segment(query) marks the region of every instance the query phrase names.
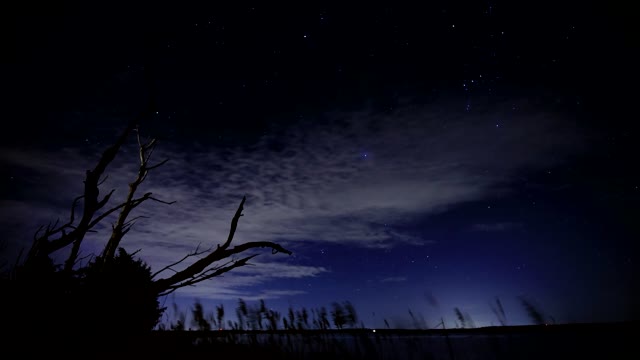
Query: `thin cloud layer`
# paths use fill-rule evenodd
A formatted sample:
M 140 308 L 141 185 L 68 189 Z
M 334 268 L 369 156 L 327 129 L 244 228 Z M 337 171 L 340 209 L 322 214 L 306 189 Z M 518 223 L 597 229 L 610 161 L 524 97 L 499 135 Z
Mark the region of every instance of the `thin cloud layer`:
M 271 262 L 262 262 L 259 257 L 250 262 L 255 266 L 247 266 L 238 268 L 222 276 L 200 283 L 196 286 L 183 288 L 179 292 L 180 297 L 205 299 L 226 300 L 236 300 L 240 298 L 247 300 L 271 299 L 304 294 L 307 292 L 300 289 L 278 289 L 269 286 L 271 282 L 278 280 L 289 280 L 315 277 L 327 272 L 327 268 L 311 266 L 296 265 L 281 259 L 275 259 Z M 277 260 L 281 262 L 272 262 Z
M 228 233 L 231 219 L 243 195 L 248 197 L 235 239 L 236 244 L 251 241 L 276 241 L 295 251 L 300 244 L 331 243 L 368 248 L 388 248 L 400 244 L 425 245 L 433 241 L 416 236 L 402 227 L 417 217 L 444 211 L 459 204 L 509 192 L 509 184 L 518 171 L 541 169 L 556 164 L 580 147 L 580 139 L 573 128 L 565 128 L 553 114 L 521 110 L 516 113 L 498 110 L 481 113 L 451 113 L 425 108 L 406 108 L 391 115 L 366 112 L 331 114 L 284 129 L 275 128 L 250 146 L 220 149 L 204 145 L 160 143 L 155 159 L 169 157 L 171 161 L 151 174 L 141 188 L 141 193 L 150 191 L 162 199 L 177 202 L 170 206 L 149 202 L 136 209 L 136 214 L 150 217 L 139 221 L 122 243 L 128 249 L 144 249 L 140 254 L 153 268 L 159 268 L 179 258 L 199 245 L 208 246 L 223 242 Z M 36 200 L 57 205 L 63 218 L 71 199 L 81 191 L 81 176 L 98 156 L 88 157 L 67 148 L 54 155 L 8 149 L 1 152 L 0 161 L 46 176 L 55 176 L 53 182 L 45 183 L 23 202 Z M 233 274 L 215 283 L 217 298 L 238 298 L 239 287 L 263 284 L 274 278 L 317 276 L 327 270 L 320 267 L 308 267 L 286 263 L 264 262 L 260 267 L 236 269 Z M 118 161 L 108 170 L 109 178 L 102 189 L 118 188 L 113 200 L 124 200 L 127 183 L 136 175 L 135 148 L 131 147 L 119 155 Z M 108 235 L 109 223 L 103 223 L 100 236 L 87 239 L 84 252 L 100 252 Z M 205 284 L 182 293 L 201 297 L 212 292 L 214 288 Z M 273 290 L 269 296 L 298 294 L 296 289 Z M 10 213 L 14 202 L 2 200 L 2 213 Z M 51 208 L 39 206 L 38 219 Z M 476 226 L 476 230 L 495 231 L 500 229 Z

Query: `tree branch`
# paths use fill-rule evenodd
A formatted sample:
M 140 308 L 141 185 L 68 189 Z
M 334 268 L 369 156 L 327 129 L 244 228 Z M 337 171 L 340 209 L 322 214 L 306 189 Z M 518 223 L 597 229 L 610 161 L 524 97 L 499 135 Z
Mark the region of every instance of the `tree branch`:
M 115 189 L 112 189 L 101 201 L 96 204 L 96 211 L 104 207 L 109 200 L 113 193 L 114 193 Z
M 121 204 L 103 213 L 95 219 L 90 223 L 90 228 L 92 228 L 98 223 L 106 217 L 119 209 L 126 205 L 126 203 L 121 203 Z
M 109 200 L 110 194 L 107 195 L 102 201 L 98 201 L 100 179 L 106 168 L 114 159 L 119 150 L 126 140 L 130 132 L 135 126 L 137 119 L 131 121 L 119 137 L 117 141 L 103 152 L 97 164 L 93 170 L 87 170 L 84 182 L 84 193 L 74 200 L 70 216 L 70 222 L 56 229 L 49 229 L 41 236 L 36 239 L 32 250 L 27 258 L 27 263 L 37 257 L 46 256 L 69 245 L 73 244 L 73 247 L 65 265 L 65 270 L 70 270 L 73 266 L 77 257 L 80 245 L 85 235 L 90 229 L 91 220 L 96 211 L 105 204 Z M 80 199 L 84 199 L 84 211 L 79 223 L 76 227 L 72 225 L 75 219 L 75 210 L 77 203 Z M 50 237 L 59 232 L 64 233 L 58 238 L 53 240 L 49 240 Z M 69 233 L 64 232 L 63 230 L 70 227 L 74 229 Z
M 147 166 L 147 170 L 152 170 L 159 167 L 163 165 L 169 161 L 169 158 L 166 158 L 166 159 L 155 165 L 148 167 Z
M 178 272 L 172 269 L 172 267 L 181 263 L 190 257 L 202 255 L 203 254 L 211 251 L 211 247 L 206 250 L 200 251 L 198 251 L 200 246 L 200 244 L 198 244 L 198 245 L 194 251 L 186 255 L 181 259 L 164 267 L 158 271 L 152 274 L 151 278 L 153 279 L 155 277 L 161 273 L 165 271 L 170 269 L 174 271 L 174 272 Z
M 236 231 L 238 222 L 240 217 L 243 216 L 242 211 L 243 211 L 243 207 L 246 200 L 246 196 L 243 196 L 242 200 L 237 210 L 232 219 L 230 231 L 227 240 L 221 247 L 221 249 L 226 249 L 230 244 Z
M 159 296 L 167 295 L 182 287 L 191 286 L 201 282 L 223 274 L 233 269 L 241 266 L 250 265 L 247 262 L 259 254 L 255 254 L 233 262 L 233 264 L 229 266 L 219 268 L 215 271 L 205 276 L 199 276 L 194 279 L 185 281 L 168 287 L 160 292 Z
M 177 201 L 171 201 L 169 202 L 155 198 L 151 196 L 148 196 L 147 199 L 162 203 L 167 205 L 171 205 L 175 203 Z
M 219 269 L 227 266 L 233 263 L 237 260 L 229 260 L 223 264 L 217 265 L 214 266 L 209 268 L 202 272 L 191 277 L 189 281 L 197 280 L 198 279 L 207 276 L 213 272 L 217 271 Z
M 142 119 L 150 117 L 155 108 L 155 94 L 151 85 L 151 76 L 145 70 L 145 80 L 149 88 L 150 95 L 147 104 L 137 117 L 132 118 L 114 143 L 104 151 L 93 170 L 87 170 L 84 182 L 84 191 L 83 195 L 75 199 L 71 211 L 71 221 L 58 228 L 50 227 L 40 236 L 38 235 L 42 228 L 38 230 L 34 236 L 34 241 L 25 261 L 25 265 L 42 257 L 47 257 L 52 253 L 73 244 L 70 254 L 65 263 L 65 270 L 71 270 L 76 260 L 83 237 L 105 216 L 100 217 L 98 221 L 91 221 L 95 213 L 107 203 L 112 193 L 110 193 L 98 202 L 99 191 L 98 187 L 103 184 L 107 177 L 100 180 L 107 167 L 115 158 L 117 154 L 125 143 L 130 133 Z M 84 209 L 82 217 L 77 226 L 72 225 L 75 219 L 75 208 L 80 198 L 84 198 Z M 57 238 L 50 241 L 51 237 L 58 233 L 63 233 Z M 68 228 L 74 229 L 68 233 L 64 230 Z
M 103 251 L 103 259 L 107 260 L 112 259 L 115 255 L 116 250 L 125 234 L 131 229 L 131 223 L 126 220 L 132 210 L 146 200 L 151 200 L 167 204 L 171 204 L 174 202 L 168 202 L 152 197 L 152 193 L 146 193 L 142 198 L 134 199 L 134 196 L 140 184 L 145 180 L 149 170 L 147 166 L 151 155 L 153 153 L 156 143 L 156 139 L 153 139 L 144 145 L 140 138 L 139 128 L 135 127 L 139 151 L 139 157 L 140 163 L 137 176 L 133 182 L 129 184 L 129 191 L 127 197 L 122 206 L 117 220 L 113 228 L 111 236 L 106 245 Z
M 216 250 L 205 257 L 195 262 L 185 269 L 175 274 L 168 278 L 161 279 L 154 281 L 159 293 L 170 290 L 172 286 L 182 283 L 186 280 L 192 278 L 206 270 L 206 268 L 215 262 L 232 256 L 254 248 L 262 248 L 266 247 L 271 248 L 274 254 L 280 252 L 291 255 L 290 251 L 275 243 L 266 241 L 252 242 L 247 243 L 236 246 L 232 249 L 228 249 L 236 230 L 239 219 L 242 214 L 243 206 L 246 200 L 244 196 L 232 220 L 229 235 L 227 240 L 222 246 L 218 246 Z
M 106 175 L 97 185 L 99 186 L 103 184 L 108 178 L 110 176 Z

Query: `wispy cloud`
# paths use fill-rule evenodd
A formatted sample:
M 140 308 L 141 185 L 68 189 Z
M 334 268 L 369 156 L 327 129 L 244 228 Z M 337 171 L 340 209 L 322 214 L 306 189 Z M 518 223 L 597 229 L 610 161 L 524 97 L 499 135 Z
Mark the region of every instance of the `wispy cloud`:
M 274 281 L 279 280 L 310 278 L 328 272 L 327 268 L 292 264 L 282 259 L 278 262 L 266 262 L 252 261 L 253 266 L 240 267 L 222 276 L 200 283 L 196 286 L 180 289 L 180 296 L 207 299 L 234 300 L 241 298 L 248 300 L 276 298 L 303 294 L 307 292 L 300 289 L 282 289 L 272 288 Z
M 141 190 L 178 203 L 171 206 L 148 202 L 136 210 L 136 215 L 150 216 L 137 223 L 122 244 L 129 249 L 142 249 L 141 256 L 156 268 L 175 260 L 201 243 L 211 245 L 223 242 L 227 235 L 231 218 L 243 195 L 248 195 L 244 213 L 234 243 L 263 240 L 277 241 L 295 251 L 300 244 L 317 243 L 335 243 L 368 248 L 386 248 L 401 244 L 424 245 L 430 242 L 406 230 L 402 225 L 412 222 L 416 217 L 444 211 L 456 205 L 509 191 L 509 181 L 521 169 L 538 169 L 553 165 L 580 145 L 574 129 L 562 129 L 552 114 L 525 110 L 511 114 L 500 109 L 476 114 L 448 112 L 425 108 L 405 108 L 393 114 L 362 112 L 332 114 L 284 129 L 273 129 L 252 145 L 222 149 L 200 144 L 160 143 L 155 159 L 169 157 L 171 161 L 151 174 Z M 96 148 L 90 157 L 68 148 L 56 153 L 7 149 L 0 152 L 0 161 L 15 167 L 28 168 L 34 174 L 25 181 L 34 188 L 25 201 L 38 201 L 58 206 L 63 217 L 73 196 L 81 192 L 81 177 L 99 155 Z M 120 154 L 118 160 L 107 172 L 111 175 L 102 189 L 118 188 L 113 201 L 124 199 L 126 185 L 135 175 L 137 156 L 131 146 Z M 262 269 L 249 276 L 241 269 L 227 278 L 227 293 L 217 291 L 220 297 L 230 296 L 240 286 L 249 286 L 264 268 L 278 266 L 274 263 L 261 263 Z M 326 269 L 298 267 L 289 264 L 269 272 L 281 277 L 293 274 L 313 277 Z M 86 242 L 85 251 L 100 249 L 106 239 L 109 223 L 103 229 L 103 237 L 93 237 Z M 494 226 L 478 224 L 475 230 L 494 231 L 507 227 L 506 223 Z M 2 214 L 10 213 L 14 203 L 3 201 Z M 211 291 L 206 287 L 198 287 L 190 292 Z

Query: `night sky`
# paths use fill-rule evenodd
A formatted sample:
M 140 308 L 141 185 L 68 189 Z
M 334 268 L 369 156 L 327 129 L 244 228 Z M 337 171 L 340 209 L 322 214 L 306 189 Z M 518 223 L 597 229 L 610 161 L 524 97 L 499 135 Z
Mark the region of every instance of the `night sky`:
M 479 326 L 499 324 L 488 303 L 501 298 L 510 324 L 530 323 L 517 297 L 525 296 L 558 322 L 638 320 L 638 252 L 633 245 L 640 237 L 640 185 L 637 119 L 639 42 L 631 10 L 613 3 L 538 1 L 433 1 L 418 5 L 266 6 L 259 2 L 232 6 L 91 5 L 77 4 L 29 6 L 2 11 L 0 178 L 0 225 L 6 241 L 3 258 L 13 261 L 21 246 L 29 246 L 37 226 L 67 216 L 72 199 L 82 193 L 84 173 L 154 94 L 158 112 L 140 124 L 141 135 L 160 141 L 154 159 L 171 161 L 151 173 L 141 188 L 175 204 L 146 203 L 133 214 L 151 216 L 138 222 L 121 244 L 158 269 L 195 249 L 224 242 L 232 216 L 244 194 L 248 197 L 234 242 L 276 241 L 294 252 L 292 256 L 264 251 L 247 266 L 192 288 L 184 288 L 171 297 L 186 309 L 197 297 L 210 309 L 221 302 L 229 307 L 228 320 L 237 299 L 265 299 L 272 308 L 328 306 L 334 301 L 351 300 L 366 326 L 381 327 L 385 318 L 398 327 L 408 324 L 408 308 L 434 326 L 441 317 L 454 327 L 454 306 L 468 313 Z M 133 137 L 109 169 L 102 193 L 117 187 L 113 200 L 122 200 L 137 170 L 136 144 Z M 81 256 L 100 252 L 109 236 L 111 218 L 84 242 Z

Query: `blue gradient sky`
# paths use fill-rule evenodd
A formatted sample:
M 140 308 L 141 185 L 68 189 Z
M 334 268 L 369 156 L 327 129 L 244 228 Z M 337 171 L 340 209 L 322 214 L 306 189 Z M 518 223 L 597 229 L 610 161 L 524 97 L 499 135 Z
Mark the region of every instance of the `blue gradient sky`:
M 299 9 L 297 18 L 286 18 L 278 9 L 254 7 L 185 9 L 155 9 L 152 16 L 143 9 L 89 16 L 80 9 L 46 15 L 25 10 L 14 28 L 28 30 L 16 37 L 15 55 L 2 65 L 7 80 L 7 118 L 14 118 L 16 130 L 2 134 L 0 224 L 9 238 L 5 258 L 13 258 L 39 225 L 66 215 L 71 200 L 82 192 L 82 176 L 144 102 L 143 65 L 154 69 L 159 112 L 140 126 L 142 135 L 160 139 L 154 159 L 170 158 L 166 165 L 152 172 L 140 190 L 176 204 L 145 203 L 134 214 L 150 216 L 137 222 L 121 244 L 158 269 L 196 248 L 219 245 L 226 237 L 231 219 L 243 195 L 248 198 L 234 242 L 276 241 L 295 253 L 291 256 L 265 252 L 244 267 L 196 287 L 180 289 L 172 298 L 185 309 L 199 298 L 208 310 L 225 303 L 229 320 L 238 297 L 251 301 L 263 299 L 274 308 L 328 306 L 334 301 L 351 300 L 366 326 L 382 326 L 384 318 L 399 327 L 409 323 L 408 308 L 434 326 L 442 316 L 453 327 L 455 306 L 469 313 L 477 325 L 499 324 L 488 304 L 499 296 L 511 325 L 530 322 L 517 298 L 524 295 L 559 322 L 624 320 L 639 316 L 631 306 L 637 297 L 637 253 L 631 242 L 639 234 L 633 219 L 638 212 L 639 179 L 632 155 L 637 134 L 628 123 L 628 98 L 618 74 L 633 78 L 629 46 L 621 28 L 612 25 L 619 13 L 602 13 L 603 29 L 596 31 L 588 20 L 595 10 L 583 4 L 576 12 L 569 6 L 546 11 L 538 3 L 515 7 L 492 1 L 482 6 L 433 5 L 424 12 L 428 22 L 417 19 L 409 8 L 393 7 L 357 9 L 324 7 Z M 109 169 L 103 192 L 115 187 L 114 203 L 125 198 L 127 182 L 135 177 L 137 156 L 133 137 Z M 82 255 L 100 252 L 115 218 L 109 218 L 83 244 Z M 548 27 L 532 28 L 523 15 L 530 11 L 547 15 Z M 609 55 L 585 56 L 596 45 Z M 109 15 L 122 20 L 119 27 L 110 26 Z M 624 59 L 602 63 L 600 57 Z

